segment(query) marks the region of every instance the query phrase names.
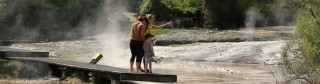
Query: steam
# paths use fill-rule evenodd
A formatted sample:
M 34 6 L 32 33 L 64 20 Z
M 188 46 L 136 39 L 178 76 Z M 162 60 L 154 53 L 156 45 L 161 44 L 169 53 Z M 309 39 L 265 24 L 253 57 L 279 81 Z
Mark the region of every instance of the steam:
M 258 21 L 262 19 L 262 15 L 260 14 L 256 8 L 252 7 L 250 7 L 248 11 L 246 13 L 245 26 L 246 30 L 249 35 L 247 35 L 243 38 L 246 38 L 248 40 L 253 40 L 252 36 L 253 34 L 254 29 L 255 31 L 255 25 L 256 27 L 257 21 Z
M 130 50 L 128 47 L 129 34 L 131 24 L 130 19 L 125 16 L 124 13 L 127 12 L 128 3 L 132 1 L 124 0 L 104 0 L 100 1 L 101 3 L 97 1 L 92 1 L 97 3 L 87 3 L 91 7 L 82 8 L 81 4 L 84 2 L 92 2 L 90 1 L 70 1 L 72 4 L 70 8 L 62 11 L 62 13 L 55 14 L 55 10 L 54 12 L 53 9 L 47 10 L 48 7 L 40 0 L 28 1 L 30 0 L 6 0 L 6 4 L 1 4 L 0 12 L 4 11 L 0 16 L 0 21 L 8 19 L 12 20 L 11 24 L 5 28 L 10 32 L 7 34 L 3 34 L 3 35 L 22 38 L 28 40 L 33 40 L 33 38 L 41 37 L 41 36 L 58 41 L 62 40 L 75 39 L 79 39 L 79 37 L 92 37 L 96 39 L 98 43 L 104 45 L 94 48 L 95 52 L 89 52 L 93 55 L 97 53 L 101 53 L 104 57 L 98 63 L 106 65 L 119 66 L 127 66 L 129 63 L 129 58 L 131 57 Z M 79 16 L 79 21 L 77 18 L 73 25 L 72 23 L 66 23 L 72 21 L 63 21 L 65 20 L 69 20 L 69 18 L 60 18 L 63 17 L 67 17 L 71 15 Z M 87 56 L 83 57 L 91 59 L 91 56 Z M 78 44 L 77 47 L 86 46 Z M 89 11 L 95 13 L 86 13 Z M 85 10 L 83 13 L 81 9 Z M 60 15 L 66 15 L 61 17 Z M 93 6 L 95 4 L 98 6 Z M 103 6 L 99 5 L 103 4 Z M 0 28 L 2 28 L 1 24 Z
M 263 17 L 263 16 L 259 11 L 261 10 L 253 7 L 250 7 L 246 13 L 245 12 L 246 16 L 245 23 L 244 23 L 246 28 L 255 28 L 256 25 L 263 26 L 262 24 L 283 26 L 294 25 L 295 23 L 295 11 L 286 7 L 288 4 L 288 0 L 277 0 L 274 6 L 269 10 L 272 12 L 273 16 L 269 15 L 269 17 Z M 274 20 L 274 22 L 272 21 L 268 21 L 270 20 Z
M 100 64 L 113 66 L 120 67 L 128 67 L 129 61 L 129 57 L 131 57 L 131 54 L 127 53 L 130 51 L 128 47 L 129 43 L 128 43 L 130 31 L 130 26 L 131 24 L 130 19 L 125 16 L 124 13 L 127 12 L 127 4 L 125 1 L 121 0 L 106 0 L 103 7 L 101 11 L 97 13 L 98 15 L 97 14 L 98 19 L 93 23 L 88 21 L 84 21 L 83 25 L 81 26 L 83 30 L 79 30 L 85 35 L 90 35 L 92 32 L 91 28 L 97 29 L 93 31 L 95 33 L 101 34 L 95 37 L 98 42 L 103 45 L 101 49 L 103 49 L 102 52 L 92 52 L 95 53 L 100 53 L 104 56 L 98 63 Z M 102 50 L 97 50 L 100 51 Z
M 24 40 L 37 40 L 35 39 L 38 35 L 39 37 L 39 34 L 38 29 L 36 29 L 26 28 L 23 24 L 23 18 L 24 16 L 20 14 L 15 18 L 15 25 L 14 25 L 10 28 L 14 29 L 10 31 L 14 31 L 18 33 L 16 34 L 20 35 L 19 37 L 15 37 L 15 39 Z M 19 33 L 20 32 L 25 32 L 23 33 Z
M 245 13 L 246 17 L 244 25 L 245 25 L 245 30 L 249 33 L 243 37 L 248 40 L 253 40 L 252 38 L 255 28 L 257 25 L 262 26 L 291 26 L 295 24 L 295 11 L 291 9 L 287 8 L 286 7 L 288 3 L 288 0 L 277 0 L 275 6 L 271 9 L 269 10 L 272 11 L 272 12 L 273 15 L 266 15 L 270 17 L 264 17 L 259 11 L 261 10 L 254 7 L 250 7 Z
M 276 12 L 273 12 L 275 16 L 275 20 L 278 24 L 279 25 L 294 25 L 295 23 L 295 16 L 294 18 L 295 13 L 291 10 L 290 10 L 287 8 L 284 7 L 288 4 L 288 0 L 277 0 L 277 4 L 278 4 L 276 8 L 274 8 L 274 11 Z
M 0 12 L 3 14 L 0 14 L 0 21 L 6 21 L 10 22 L 10 20 L 6 20 L 6 18 L 10 17 L 14 20 L 12 21 L 13 25 L 10 25 L 8 29 L 8 27 L 3 27 L 3 25 L 7 25 L 11 23 L 6 23 L 2 24 L 2 31 L 4 30 L 6 31 L 1 34 L 5 36 L 0 36 L 1 39 L 8 40 L 6 39 L 13 40 L 37 40 L 34 38 L 39 36 L 39 29 L 29 27 L 24 24 L 25 20 L 25 15 L 20 13 L 22 11 L 26 11 L 26 10 L 22 8 L 26 8 L 26 4 L 28 4 L 32 3 L 24 0 L 14 1 L 16 0 L 6 1 L 2 0 L 1 2 L 0 0 Z M 4 2 L 8 2 L 10 4 L 5 4 Z M 35 23 L 31 21 L 30 21 L 30 23 Z M 40 21 L 38 22 L 42 22 L 44 21 Z M 14 32 L 16 33 L 11 33 Z M 12 15 L 10 15 L 11 13 Z M 14 17 L 12 17 L 13 15 Z M 40 15 L 39 17 L 41 17 Z
M 262 15 L 260 14 L 256 8 L 253 7 L 249 8 L 249 9 L 246 13 L 245 27 L 248 28 L 255 28 L 256 22 L 261 19 L 262 19 Z

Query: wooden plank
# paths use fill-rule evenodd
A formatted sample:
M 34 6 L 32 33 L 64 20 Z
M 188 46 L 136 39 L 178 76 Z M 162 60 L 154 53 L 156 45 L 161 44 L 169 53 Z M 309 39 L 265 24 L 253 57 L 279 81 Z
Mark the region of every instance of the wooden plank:
M 50 58 L 33 57 L 8 57 L 11 59 L 16 59 L 27 60 L 31 60 L 45 62 L 50 64 L 54 64 L 54 65 L 70 67 L 83 69 L 96 71 L 105 72 L 111 72 L 122 73 L 127 71 L 128 70 L 124 69 L 113 67 L 101 65 L 85 63 L 71 61 L 58 59 Z
M 177 82 L 177 76 L 175 75 L 163 74 L 159 74 L 153 73 L 155 74 L 136 73 L 131 73 L 126 69 L 118 68 L 109 66 L 93 64 L 76 62 L 65 60 L 48 58 L 34 57 L 10 57 L 10 59 L 17 59 L 28 60 L 32 60 L 44 62 L 60 66 L 64 66 L 70 68 L 76 68 L 85 70 L 89 70 L 95 72 L 101 73 L 102 76 L 107 77 L 113 80 L 126 80 L 141 81 L 160 82 Z
M 1 58 L 12 57 L 49 57 L 49 52 L 42 52 L 34 51 L 26 50 L 18 49 L 10 48 L 2 46 L 0 46 L 0 56 Z
M 135 73 L 131 73 L 126 69 L 118 68 L 109 66 L 92 64 L 87 63 L 83 63 L 65 60 L 49 58 L 46 57 L 49 57 L 49 53 L 47 52 L 39 52 L 26 50 L 9 48 L 8 47 L 0 46 L 0 57 L 3 58 L 15 59 L 26 60 L 31 60 L 43 62 L 59 66 L 64 66 L 64 67 L 80 69 L 87 70 L 100 73 L 102 74 L 102 76 L 110 78 L 113 80 L 126 80 L 141 81 L 160 82 L 177 82 L 177 76 L 175 75 L 163 74 L 159 74 L 153 73 L 154 74 Z
M 142 74 L 126 73 L 122 73 L 124 74 L 120 74 L 121 78 L 121 80 L 130 80 L 139 81 L 143 81 L 158 82 L 177 82 L 177 75 L 161 74 L 154 73 L 150 74 Z
M 13 44 L 28 43 L 38 43 L 47 42 L 48 40 L 48 38 L 44 37 L 36 37 L 32 39 L 27 39 L 13 40 L 0 40 L 0 46 L 8 46 Z

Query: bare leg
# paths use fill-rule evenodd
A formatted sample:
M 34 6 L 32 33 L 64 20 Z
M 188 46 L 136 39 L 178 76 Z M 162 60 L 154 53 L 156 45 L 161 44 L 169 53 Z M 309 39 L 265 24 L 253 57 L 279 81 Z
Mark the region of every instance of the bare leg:
M 152 73 L 152 62 L 147 63 L 149 64 L 149 73 Z
M 134 62 L 130 62 L 130 70 L 128 71 L 133 72 L 134 68 L 133 70 L 133 66 Z
M 144 70 L 145 72 L 147 70 L 146 61 L 145 63 L 145 58 L 143 56 L 142 62 L 143 60 Z
M 148 73 L 148 67 L 147 69 L 148 63 L 145 63 L 144 67 L 145 71 L 145 73 Z
M 136 72 L 139 72 L 140 70 L 140 65 L 141 63 L 140 62 L 136 62 Z
M 139 68 L 141 72 L 144 72 L 146 70 L 145 65 L 146 65 L 144 57 L 143 57 L 141 62 L 143 62 L 143 66 L 142 68 L 140 64 L 140 68 Z M 144 70 L 140 69 L 143 68 L 144 68 Z

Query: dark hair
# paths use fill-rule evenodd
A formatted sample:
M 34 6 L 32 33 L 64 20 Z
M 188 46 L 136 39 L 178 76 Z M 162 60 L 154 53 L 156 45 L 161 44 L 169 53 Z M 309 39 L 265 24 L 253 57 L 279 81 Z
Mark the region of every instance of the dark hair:
M 138 16 L 137 20 L 138 18 L 138 21 L 142 21 L 146 19 L 145 18 L 144 16 Z

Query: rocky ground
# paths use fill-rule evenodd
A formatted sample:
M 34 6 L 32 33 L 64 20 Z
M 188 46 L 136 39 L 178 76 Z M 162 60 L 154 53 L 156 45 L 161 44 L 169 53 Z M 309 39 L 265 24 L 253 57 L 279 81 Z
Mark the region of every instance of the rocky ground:
M 272 84 L 285 81 L 281 74 L 282 69 L 281 64 L 281 50 L 285 43 L 294 32 L 294 27 L 268 27 L 266 28 L 249 29 L 227 30 L 217 30 L 199 29 L 195 30 L 185 29 L 168 29 L 164 31 L 158 32 L 156 36 L 157 40 L 156 45 L 162 45 L 160 46 L 155 46 L 155 55 L 164 57 L 163 63 L 158 64 L 154 64 L 154 73 L 161 73 L 178 74 L 178 83 L 198 83 L 205 84 L 220 83 L 224 84 L 226 83 L 259 84 L 263 83 L 266 84 Z M 101 52 L 104 56 L 97 64 L 126 68 L 129 66 L 127 62 L 130 58 L 130 51 L 128 47 L 128 43 L 127 38 L 122 38 L 126 40 L 117 41 L 121 39 L 106 39 L 113 37 L 109 35 L 100 35 L 102 36 L 87 37 L 79 40 L 71 41 L 65 41 L 41 43 L 14 44 L 9 47 L 31 50 L 42 51 L 46 51 L 50 52 L 50 56 L 56 58 L 81 62 L 89 62 L 93 55 Z
M 290 38 L 294 31 L 294 27 L 290 26 L 277 26 L 279 27 L 274 27 L 254 28 L 240 28 L 236 30 L 220 30 L 200 29 L 195 30 L 189 29 L 190 30 L 184 29 L 169 29 L 156 35 L 157 40 L 156 45 L 165 46 L 163 45 L 180 44 L 184 44 L 202 42 L 208 43 L 211 42 L 234 42 L 255 41 L 269 41 L 286 40 Z

